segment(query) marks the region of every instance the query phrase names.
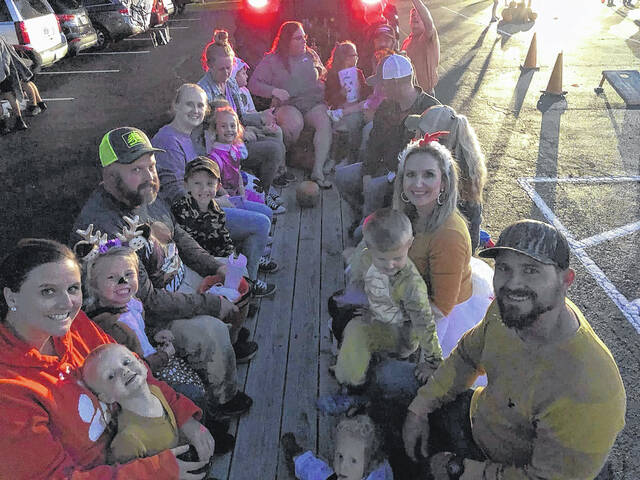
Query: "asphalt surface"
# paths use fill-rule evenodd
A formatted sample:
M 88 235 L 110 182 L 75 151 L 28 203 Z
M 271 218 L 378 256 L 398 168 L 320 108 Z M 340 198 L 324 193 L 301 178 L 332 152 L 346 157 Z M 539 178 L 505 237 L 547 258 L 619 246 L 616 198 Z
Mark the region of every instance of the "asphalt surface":
M 592 91 L 599 83 L 602 70 L 638 69 L 640 56 L 640 10 L 606 6 L 595 0 L 571 0 L 533 4 L 540 17 L 530 28 L 519 31 L 508 25 L 489 24 L 491 0 L 469 2 L 436 0 L 429 3 L 440 35 L 442 57 L 436 97 L 467 116 L 474 127 L 486 154 L 490 178 L 485 194 L 485 228 L 495 239 L 503 227 L 516 220 L 528 217 L 558 222 L 571 237 L 573 249 L 572 263 L 578 274 L 569 296 L 577 303 L 618 362 L 628 395 L 627 424 L 610 455 L 616 479 L 640 479 L 640 373 L 640 336 L 640 288 L 638 284 L 640 199 L 640 110 L 630 110 L 607 83 L 602 97 Z M 139 52 L 114 55 L 86 55 L 61 61 L 46 71 L 114 70 L 118 72 L 41 75 L 36 79 L 44 99 L 74 98 L 69 100 L 48 101 L 49 109 L 40 116 L 28 119 L 30 130 L 0 137 L 1 216 L 5 234 L 0 239 L 0 252 L 26 236 L 46 236 L 64 240 L 81 205 L 98 182 L 97 149 L 101 136 L 112 127 L 134 125 L 152 134 L 171 118 L 167 111 L 176 88 L 184 82 L 196 82 L 201 75 L 198 55 L 216 26 L 233 29 L 233 14 L 228 5 L 189 6 L 184 15 L 171 23 L 172 43 L 154 49 L 149 40 L 134 40 L 117 43 L 110 52 Z M 559 51 L 564 53 L 563 89 L 567 91 L 566 100 L 555 103 L 543 114 L 536 107 Z M 537 32 L 539 70 L 522 75 L 519 66 L 525 57 L 533 32 Z M 407 32 L 409 0 L 398 0 L 403 30 Z M 591 181 L 591 177 L 608 177 L 608 181 Z M 615 230 L 626 226 L 626 235 Z

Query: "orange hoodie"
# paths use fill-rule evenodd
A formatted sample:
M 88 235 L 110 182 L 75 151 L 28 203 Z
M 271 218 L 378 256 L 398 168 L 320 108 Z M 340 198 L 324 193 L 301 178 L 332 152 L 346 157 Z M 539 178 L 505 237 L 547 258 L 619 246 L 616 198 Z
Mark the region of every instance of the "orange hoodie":
M 0 323 L 0 478 L 37 480 L 42 479 L 103 480 L 120 479 L 150 479 L 157 480 L 178 478 L 178 466 L 171 452 L 165 451 L 155 456 L 136 460 L 122 465 L 105 465 L 107 449 L 113 433 L 107 426 L 110 415 L 109 407 L 98 400 L 80 381 L 79 369 L 88 353 L 98 345 L 115 342 L 81 311 L 65 336 L 53 339 L 58 356 L 44 355 L 18 338 L 4 325 Z M 165 384 L 154 379 L 149 372 L 148 381 L 161 389 L 175 415 L 179 427 L 192 416 L 199 418 L 201 412 L 190 400 L 178 394 Z

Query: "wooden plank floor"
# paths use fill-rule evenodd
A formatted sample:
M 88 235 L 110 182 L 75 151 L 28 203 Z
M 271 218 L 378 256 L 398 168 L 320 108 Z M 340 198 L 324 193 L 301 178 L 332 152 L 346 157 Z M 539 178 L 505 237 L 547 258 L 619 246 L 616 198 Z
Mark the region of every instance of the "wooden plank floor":
M 325 458 L 331 458 L 331 433 L 336 419 L 318 414 L 315 403 L 318 396 L 337 392 L 336 382 L 328 373 L 328 366 L 334 362 L 328 328 L 327 298 L 335 291 L 344 286 L 343 264 L 341 254 L 347 239 L 346 232 L 352 220 L 351 211 L 338 195 L 336 188 L 324 191 L 319 205 L 311 209 L 300 209 L 295 201 L 295 184 L 282 190 L 281 195 L 286 201 L 287 213 L 277 216 L 271 257 L 281 266 L 280 271 L 262 278 L 276 284 L 278 289 L 274 297 L 261 300 L 258 313 L 246 322 L 259 346 L 258 355 L 247 365 L 238 367 L 238 382 L 255 401 L 248 414 L 232 424 L 230 431 L 236 435 L 235 452 L 216 458 L 210 477 L 222 480 L 287 480 L 292 479 L 283 461 L 279 440 L 284 432 L 293 431 L 303 448 L 311 449 Z

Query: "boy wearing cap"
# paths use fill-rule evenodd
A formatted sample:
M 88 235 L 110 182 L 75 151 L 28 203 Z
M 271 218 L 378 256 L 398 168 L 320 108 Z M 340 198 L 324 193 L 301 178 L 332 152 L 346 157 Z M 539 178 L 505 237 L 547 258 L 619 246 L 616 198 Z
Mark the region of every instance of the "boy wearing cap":
M 512 224 L 503 231 L 495 247 L 482 251 L 479 256 L 495 258 L 496 269 L 494 279 L 496 299 L 482 322 L 465 334 L 452 353 L 441 365 L 410 405 L 403 434 L 407 454 L 414 459 L 417 440 L 421 440 L 421 455 L 438 453 L 431 458 L 431 468 L 435 479 L 458 478 L 480 478 L 491 480 L 502 478 L 529 478 L 582 479 L 593 478 L 599 473 L 618 434 L 624 426 L 626 399 L 624 387 L 615 361 L 579 310 L 565 295 L 575 276 L 569 265 L 569 246 L 562 234 L 549 224 L 531 220 L 524 220 Z M 466 412 L 464 441 L 454 446 L 444 434 L 438 446 L 428 434 L 456 406 Z M 489 385 L 476 389 L 471 396 L 467 389 L 478 375 L 486 372 Z
M 413 4 L 410 14 L 410 21 L 411 33 L 404 41 L 401 48 L 410 58 L 414 68 L 417 83 L 423 90 L 431 95 L 435 95 L 434 89 L 438 81 L 438 68 L 440 56 L 440 46 L 438 34 L 432 17 L 429 10 L 421 0 L 411 0 Z
M 217 163 L 206 157 L 199 156 L 187 164 L 184 179 L 187 195 L 174 202 L 172 206 L 172 211 L 177 221 L 203 248 L 216 257 L 227 257 L 235 252 L 234 244 L 226 225 L 226 216 L 215 200 L 220 180 L 220 170 Z M 258 269 L 265 272 L 275 272 L 279 267 L 274 261 L 260 258 L 267 244 L 269 229 L 269 224 L 265 228 L 245 239 L 243 251 L 247 257 L 247 273 L 254 286 L 254 294 L 259 297 L 270 295 L 275 292 L 276 286 L 257 279 Z
M 379 85 L 385 98 L 376 110 L 373 121 L 373 126 L 362 161 L 336 170 L 335 181 L 341 195 L 353 209 L 364 217 L 390 203 L 399 154 L 413 137 L 413 132 L 406 128 L 404 121 L 408 115 L 420 114 L 428 108 L 436 104 L 437 100 L 413 84 L 413 70 L 410 60 L 403 55 L 391 54 L 379 63 L 376 74 L 367 78 L 367 84 L 374 87 Z
M 75 221 L 70 241 L 73 245 L 81 238 L 77 230 L 86 231 L 90 225 L 112 238 L 129 226 L 123 218 L 138 216 L 141 223 L 148 225 L 157 241 L 152 243 L 162 245 L 163 260 L 156 262 L 143 248 L 140 252 L 138 295 L 144 306 L 149 328 L 170 328 L 176 339 L 175 346 L 185 353 L 193 367 L 203 371 L 209 384 L 208 394 L 220 415 L 238 415 L 248 411 L 253 400 L 238 389 L 235 362 L 254 357 L 258 347 L 255 342 L 239 341 L 232 346 L 226 323 L 233 323 L 239 314 L 237 307 L 225 298 L 213 295 L 199 295 L 196 291 L 204 275 L 224 274 L 224 265 L 206 251 L 176 223 L 168 205 L 157 197 L 159 184 L 154 155 L 159 149 L 153 147 L 145 133 L 133 127 L 122 127 L 110 131 L 103 137 L 99 152 L 103 180 L 86 202 Z

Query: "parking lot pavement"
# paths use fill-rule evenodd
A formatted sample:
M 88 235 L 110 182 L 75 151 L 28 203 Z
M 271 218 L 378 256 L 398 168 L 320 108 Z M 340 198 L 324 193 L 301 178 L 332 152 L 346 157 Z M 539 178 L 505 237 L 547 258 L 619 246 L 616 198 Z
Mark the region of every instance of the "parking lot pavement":
M 201 50 L 216 27 L 233 28 L 233 14 L 216 3 L 210 6 L 190 5 L 182 16 L 176 16 L 170 24 L 172 41 L 167 45 L 154 48 L 148 34 L 142 34 L 127 41 L 118 42 L 103 52 L 85 52 L 79 56 L 66 58 L 37 75 L 36 82 L 49 108 L 37 117 L 25 117 L 30 129 L 0 137 L 0 172 L 5 186 L 0 194 L 3 224 L 15 226 L 6 229 L 0 243 L 0 250 L 4 250 L 23 237 L 45 235 L 65 241 L 71 224 L 85 199 L 98 182 L 97 148 L 102 135 L 109 129 L 124 125 L 136 126 L 152 134 L 162 125 L 170 120 L 168 111 L 177 87 L 184 82 L 195 82 L 203 75 L 199 60 Z

